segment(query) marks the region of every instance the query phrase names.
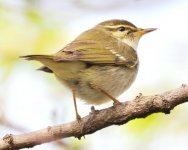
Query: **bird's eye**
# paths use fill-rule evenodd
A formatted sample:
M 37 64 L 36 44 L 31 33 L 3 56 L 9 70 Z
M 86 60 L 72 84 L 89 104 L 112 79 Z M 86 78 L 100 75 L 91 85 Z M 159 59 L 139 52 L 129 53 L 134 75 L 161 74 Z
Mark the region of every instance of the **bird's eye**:
M 119 27 L 118 30 L 122 32 L 125 31 L 125 27 L 123 26 Z

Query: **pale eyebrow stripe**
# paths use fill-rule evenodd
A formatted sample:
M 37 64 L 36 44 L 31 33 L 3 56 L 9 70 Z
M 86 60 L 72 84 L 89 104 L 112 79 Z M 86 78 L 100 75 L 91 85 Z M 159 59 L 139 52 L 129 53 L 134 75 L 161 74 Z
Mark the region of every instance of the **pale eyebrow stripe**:
M 123 27 L 131 29 L 133 29 L 133 30 L 137 28 L 127 25 L 116 25 L 112 26 L 108 25 L 110 26 L 105 26 L 103 27 L 110 28 L 114 28 L 112 29 L 116 28 Z

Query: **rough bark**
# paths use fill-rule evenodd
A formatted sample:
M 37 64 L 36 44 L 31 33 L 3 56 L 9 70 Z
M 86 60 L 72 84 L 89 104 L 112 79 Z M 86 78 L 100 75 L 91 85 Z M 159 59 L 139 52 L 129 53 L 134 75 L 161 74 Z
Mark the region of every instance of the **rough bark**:
M 143 118 L 153 113 L 162 112 L 168 115 L 172 109 L 176 106 L 185 102 L 188 102 L 188 86 L 182 85 L 180 88 L 173 90 L 160 94 L 152 96 L 142 96 L 141 94 L 131 101 L 127 102 L 124 104 L 115 106 L 100 110 L 96 110 L 92 109 L 92 112 L 88 115 L 82 118 L 80 122 L 75 121 L 59 125 L 53 126 L 49 126 L 46 128 L 36 131 L 19 135 L 15 135 L 9 134 L 5 135 L 0 141 L 0 150 L 12 150 L 26 148 L 30 148 L 36 145 L 53 141 L 64 138 L 71 137 L 75 137 L 80 138 L 85 135 L 93 133 L 103 128 L 113 125 L 121 125 L 127 123 L 127 122 L 136 118 Z

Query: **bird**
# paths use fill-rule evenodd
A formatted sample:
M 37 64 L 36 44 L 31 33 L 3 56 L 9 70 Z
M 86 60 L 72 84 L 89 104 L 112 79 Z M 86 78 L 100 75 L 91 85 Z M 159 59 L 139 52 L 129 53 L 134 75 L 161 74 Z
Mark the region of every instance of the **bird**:
M 78 112 L 77 103 L 76 99 L 78 98 L 84 101 L 89 104 L 94 105 L 99 105 L 112 100 L 115 105 L 122 103 L 116 98 L 129 88 L 135 79 L 136 78 L 139 66 L 139 61 L 137 53 L 137 49 L 140 38 L 145 34 L 156 30 L 156 28 L 149 28 L 145 29 L 139 28 L 127 20 L 114 19 L 110 20 L 104 21 L 96 25 L 92 28 L 82 33 L 70 43 L 56 53 L 54 54 L 29 55 L 19 56 L 28 60 L 34 60 L 38 61 L 44 65 L 37 70 L 40 70 L 49 73 L 53 73 L 60 82 L 71 90 L 73 99 L 76 118 L 78 121 L 82 119 Z

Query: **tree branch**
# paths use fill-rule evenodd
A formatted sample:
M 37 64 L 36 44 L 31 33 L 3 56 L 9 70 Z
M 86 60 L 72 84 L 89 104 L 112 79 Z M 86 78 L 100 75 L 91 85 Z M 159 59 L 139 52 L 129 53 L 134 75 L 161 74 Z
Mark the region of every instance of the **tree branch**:
M 79 138 L 85 135 L 93 133 L 103 128 L 113 125 L 119 125 L 127 123 L 127 122 L 136 118 L 142 118 L 147 116 L 153 113 L 160 112 L 167 114 L 169 114 L 172 109 L 176 106 L 180 104 L 188 101 L 188 86 L 182 85 L 180 88 L 170 91 L 158 95 L 150 96 L 144 96 L 140 95 L 136 97 L 133 101 L 130 101 L 124 104 L 100 110 L 96 110 L 92 109 L 92 112 L 88 115 L 82 118 L 80 122 L 75 121 L 68 123 L 54 126 L 50 126 L 44 129 L 39 130 L 24 134 L 18 135 L 6 134 L 0 141 L 0 150 L 12 150 L 24 148 L 30 148 L 36 145 L 53 141 L 63 138 L 71 137 L 73 136 Z

